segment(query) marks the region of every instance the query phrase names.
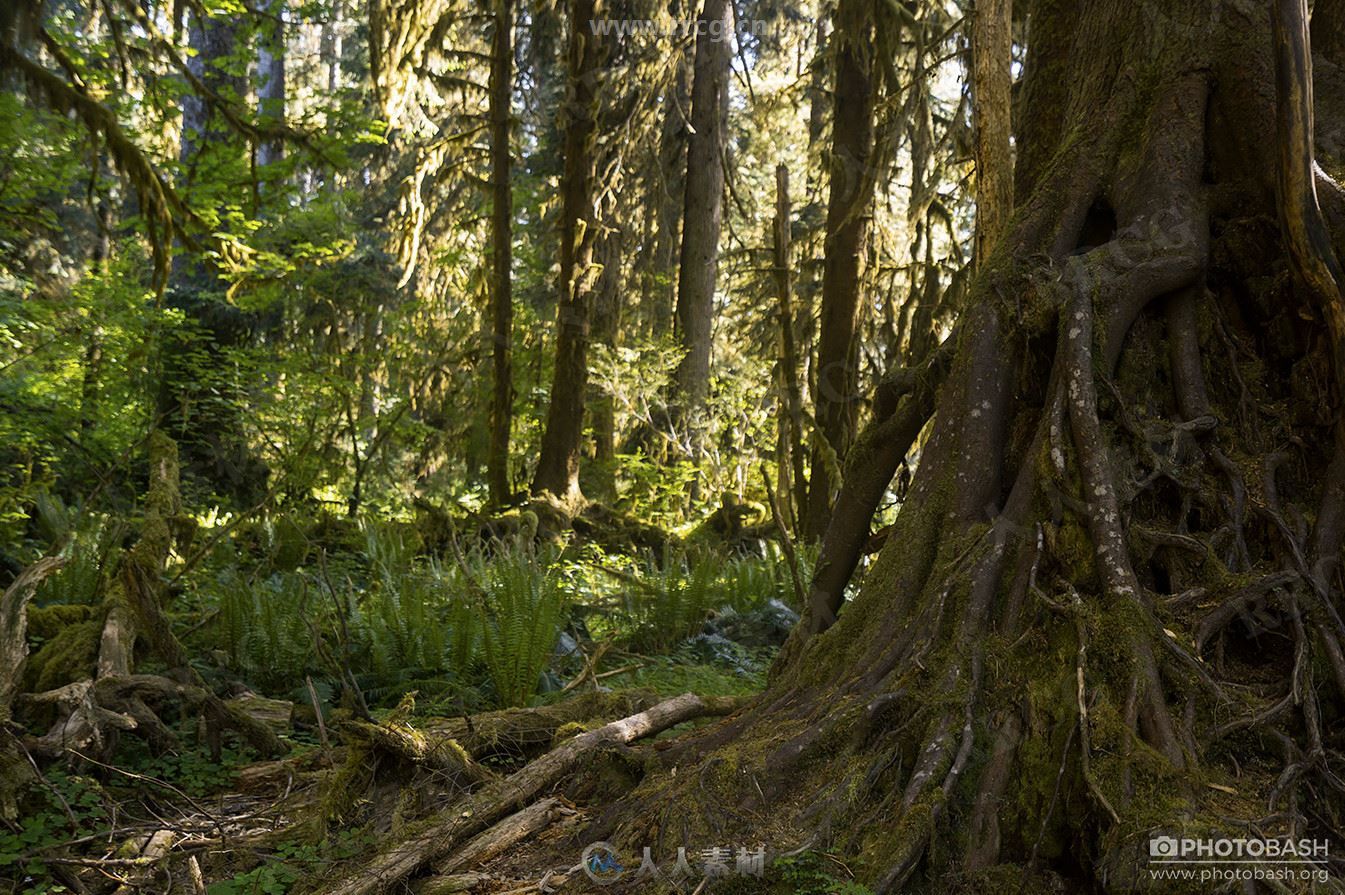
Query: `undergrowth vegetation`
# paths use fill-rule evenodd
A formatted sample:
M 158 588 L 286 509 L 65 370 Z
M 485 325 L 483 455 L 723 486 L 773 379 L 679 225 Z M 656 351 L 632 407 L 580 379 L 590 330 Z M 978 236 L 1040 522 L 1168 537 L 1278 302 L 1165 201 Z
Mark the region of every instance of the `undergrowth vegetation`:
M 735 619 L 774 606 L 777 613 L 797 609 L 793 586 L 772 544 L 755 555 L 728 556 L 712 548 L 677 547 L 659 554 L 611 555 L 592 543 L 535 545 L 519 537 L 427 551 L 404 524 L 366 519 L 339 544 L 319 542 L 320 525 L 306 527 L 284 516 L 237 528 L 214 545 L 202 534 L 203 559 L 181 563 L 174 576 L 176 623 L 206 680 L 237 679 L 258 693 L 308 705 L 313 695 L 337 708 L 349 680 L 369 707 L 393 706 L 406 691 L 417 690 L 422 708 L 477 710 L 527 704 L 565 687 L 601 645 L 606 666 L 592 672 L 618 671 L 614 683 L 651 683 L 679 677 L 668 668 L 698 665 L 697 676 L 753 680 L 768 660 L 766 644 L 696 643 L 713 633 L 706 622 Z M 71 534 L 70 563 L 43 586 L 34 602 L 33 667 L 40 668 L 56 657 L 44 654 L 44 617 L 94 617 L 101 573 L 121 549 L 118 534 L 96 519 Z
M 655 551 L 612 552 L 585 538 L 540 539 L 527 532 L 481 538 L 469 525 L 430 548 L 418 527 L 381 518 L 304 520 L 280 514 L 251 519 L 205 518 L 183 523 L 167 570 L 170 622 L 192 657 L 192 666 L 212 689 L 280 712 L 285 735 L 298 754 L 323 755 L 345 722 L 368 715 L 389 725 L 411 713 L 452 718 L 504 707 L 549 704 L 583 691 L 606 690 L 659 694 L 745 695 L 757 690 L 798 609 L 795 587 L 773 541 L 759 541 L 747 553 L 693 540 Z M 124 835 L 128 803 L 144 814 L 195 812 L 238 787 L 237 772 L 256 758 L 239 740 L 212 741 L 193 713 L 174 714 L 166 745 L 125 736 L 94 764 L 47 774 L 40 806 L 0 833 L 0 878 L 13 876 L 22 892 L 65 892 L 60 865 L 47 862 L 48 851 L 74 837 Z M 53 502 L 40 515 L 54 540 L 64 541 L 67 564 L 40 586 L 30 607 L 28 672 L 49 689 L 82 679 L 93 671 L 109 575 L 127 551 L 126 526 L 95 515 L 76 516 Z M 347 858 L 359 847 L 358 828 L 269 843 L 264 863 L 244 862 L 234 876 L 210 882 L 209 894 L 282 893 L 325 862 Z

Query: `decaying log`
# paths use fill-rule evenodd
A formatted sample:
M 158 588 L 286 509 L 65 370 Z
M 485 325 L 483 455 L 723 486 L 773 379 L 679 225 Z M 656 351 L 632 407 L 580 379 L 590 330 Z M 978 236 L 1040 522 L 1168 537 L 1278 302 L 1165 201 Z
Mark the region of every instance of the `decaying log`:
M 273 699 L 253 694 L 247 694 L 223 701 L 231 712 L 240 713 L 268 726 L 278 734 L 288 732 L 292 724 L 295 703 L 285 700 Z
M 577 813 L 559 799 L 553 797 L 543 799 L 520 811 L 475 837 L 463 848 L 444 860 L 435 864 L 435 871 L 441 875 L 455 874 L 484 864 L 519 843 L 537 834 L 562 817 Z
M 490 877 L 483 873 L 473 872 L 431 877 L 422 881 L 412 889 L 418 895 L 459 895 L 463 893 L 472 892 L 489 881 Z
M 451 854 L 465 841 L 531 803 L 579 766 L 584 757 L 604 746 L 629 743 L 699 717 L 730 714 L 738 705 L 738 699 L 703 697 L 688 693 L 570 739 L 509 777 L 501 779 L 476 791 L 445 817 L 439 817 L 366 862 L 354 875 L 320 890 L 330 895 L 370 895 L 386 891 L 432 862 Z
M 63 566 L 66 559 L 49 555 L 37 561 L 24 570 L 5 591 L 0 600 L 0 724 L 9 721 L 13 699 L 19 688 L 19 684 L 27 658 L 27 604 L 43 580 Z
M 469 788 L 498 779 L 496 774 L 479 764 L 455 741 L 443 735 L 428 734 L 401 723 L 374 724 L 360 721 L 348 721 L 341 727 L 348 737 L 366 742 L 377 750 L 386 752 L 448 779 L 455 785 Z M 349 760 L 365 760 L 358 756 Z
M 158 830 L 141 842 L 134 843 L 125 857 L 137 857 L 142 863 L 144 869 L 133 879 L 129 879 L 115 890 L 115 895 L 127 895 L 144 890 L 143 883 L 147 882 L 162 861 L 167 857 L 178 837 L 176 831 L 166 830 Z
M 515 708 L 449 719 L 431 719 L 421 728 L 427 735 L 447 737 L 455 741 L 477 761 L 498 756 L 514 759 L 527 758 L 542 754 L 551 747 L 557 731 L 566 724 L 635 713 L 654 706 L 659 700 L 650 693 L 587 692 L 555 704 L 530 708 Z

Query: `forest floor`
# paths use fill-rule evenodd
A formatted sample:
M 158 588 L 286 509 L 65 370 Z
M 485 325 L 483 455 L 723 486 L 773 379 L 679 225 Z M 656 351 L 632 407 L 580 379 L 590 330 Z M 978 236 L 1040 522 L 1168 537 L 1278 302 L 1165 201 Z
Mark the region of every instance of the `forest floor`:
M 536 546 L 531 532 L 481 531 L 480 547 L 426 543 L 422 527 L 382 522 L 333 525 L 278 518 L 228 531 L 199 563 L 169 562 L 178 582 L 168 620 L 190 654 L 192 671 L 229 706 L 274 730 L 286 754 L 263 759 L 233 733 L 213 729 L 200 709 L 146 695 L 164 729 L 114 729 L 51 760 L 36 748 L 53 721 L 53 707 L 21 694 L 8 735 L 20 748 L 30 782 L 18 797 L 19 814 L 0 824 L 0 893 L 189 893 L 193 895 L 279 895 L 326 891 L 432 819 L 470 814 L 478 793 L 526 776 L 541 758 L 577 748 L 565 774 L 543 781 L 536 800 L 524 800 L 460 842 L 457 865 L 437 854 L 387 891 L 419 893 L 585 891 L 596 887 L 585 872 L 585 830 L 603 807 L 629 791 L 668 743 L 763 689 L 772 660 L 796 619 L 797 588 L 774 544 L 696 532 L 656 554 L 636 543 L 605 548 L 588 536 Z M 89 675 L 105 611 L 100 571 L 109 561 L 105 531 L 76 532 L 67 565 L 39 588 L 30 609 L 25 693 L 51 692 Z M 724 843 L 730 876 L 791 892 L 863 892 L 824 856 L 802 853 L 736 864 L 749 843 Z M 619 719 L 659 712 L 670 704 L 675 714 L 627 741 L 581 745 Z M 707 855 L 687 854 L 691 876 L 672 880 L 676 850 L 654 855 L 669 892 L 696 890 Z M 171 674 L 150 651 L 137 648 L 137 675 Z

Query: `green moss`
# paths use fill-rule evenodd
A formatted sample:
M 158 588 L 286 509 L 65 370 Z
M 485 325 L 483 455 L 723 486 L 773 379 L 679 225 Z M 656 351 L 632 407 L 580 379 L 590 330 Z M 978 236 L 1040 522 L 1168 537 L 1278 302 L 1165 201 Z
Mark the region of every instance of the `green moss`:
M 330 825 L 343 826 L 354 817 L 357 805 L 373 782 L 374 757 L 367 743 L 355 740 L 348 744 L 344 763 L 327 775 L 323 782 L 318 814 L 319 822 L 325 830 Z
M 77 604 L 61 604 L 46 606 L 29 606 L 27 613 L 28 637 L 46 642 L 59 635 L 62 630 L 72 625 L 89 620 L 94 612 L 94 607 Z
M 935 834 L 935 816 L 942 808 L 945 802 L 941 788 L 936 787 L 923 796 L 891 823 L 878 823 L 862 837 L 862 845 L 856 863 L 857 875 L 861 878 L 875 878 L 891 869 L 897 860 L 922 848 Z
M 1063 576 L 1078 588 L 1089 589 L 1097 584 L 1097 570 L 1095 560 L 1095 548 L 1089 535 L 1077 521 L 1066 520 L 1062 525 L 1054 529 L 1051 545 L 1053 554 L 1062 568 Z
M 31 692 L 45 692 L 73 682 L 90 678 L 94 675 L 98 654 L 101 631 L 101 620 L 88 619 L 62 628 L 29 658 L 25 673 L 27 682 L 25 689 Z
M 553 737 L 553 743 L 558 744 L 588 731 L 590 727 L 581 722 L 575 721 L 564 723 L 557 728 Z

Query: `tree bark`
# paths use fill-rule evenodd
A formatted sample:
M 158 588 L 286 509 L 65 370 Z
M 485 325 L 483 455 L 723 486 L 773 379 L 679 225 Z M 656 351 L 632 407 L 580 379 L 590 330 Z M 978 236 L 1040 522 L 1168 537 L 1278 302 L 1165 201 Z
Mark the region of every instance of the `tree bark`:
M 845 98 L 834 109 L 830 166 L 830 191 L 827 210 L 814 414 L 816 418 L 804 534 L 809 540 L 819 540 L 826 531 L 841 467 L 856 427 L 858 399 L 858 324 L 863 267 L 867 254 L 874 184 L 874 113 L 875 91 L 873 71 L 874 10 L 872 0 L 841 0 L 837 7 L 834 34 L 836 74 L 835 96 Z
M 570 33 L 567 49 L 567 94 L 564 109 L 564 169 L 561 187 L 560 301 L 558 309 L 555 366 L 541 452 L 532 487 L 535 494 L 546 490 L 563 499 L 580 499 L 579 473 L 588 372 L 587 353 L 590 336 L 593 275 L 592 255 L 596 228 L 594 209 L 594 148 L 597 94 L 604 52 L 601 40 L 594 32 L 595 0 L 571 0 Z
M 805 469 L 802 394 L 799 378 L 799 355 L 795 340 L 795 316 L 793 306 L 793 279 L 790 232 L 791 220 L 788 168 L 782 164 L 776 167 L 776 207 L 773 228 L 773 251 L 778 303 L 779 342 L 780 348 L 779 361 L 781 384 L 779 427 L 784 436 L 781 440 L 787 455 L 779 461 L 787 466 L 793 491 L 783 496 L 792 503 L 791 518 L 797 520 L 806 504 L 807 479 Z
M 989 248 L 1002 233 L 1012 212 L 1013 196 L 1013 169 L 1010 140 L 1011 134 L 1012 38 L 1011 21 L 1013 0 L 977 0 L 973 14 L 973 34 L 972 38 L 976 181 L 976 212 L 975 257 L 979 259 L 989 255 Z
M 509 478 L 510 441 L 514 392 L 512 374 L 512 219 L 513 215 L 511 173 L 510 122 L 512 89 L 513 31 L 512 0 L 496 0 L 489 96 L 492 212 L 491 304 L 493 327 L 492 401 L 490 415 L 490 445 L 487 466 L 488 489 L 491 502 L 500 506 L 510 499 L 512 490 Z
M 688 422 L 701 410 L 708 395 L 715 293 L 725 176 L 723 167 L 724 137 L 732 31 L 732 10 L 727 0 L 706 0 L 699 17 L 691 93 L 691 132 L 688 142 L 676 313 L 676 328 L 679 346 L 686 352 L 675 373 L 675 407 L 682 422 Z

